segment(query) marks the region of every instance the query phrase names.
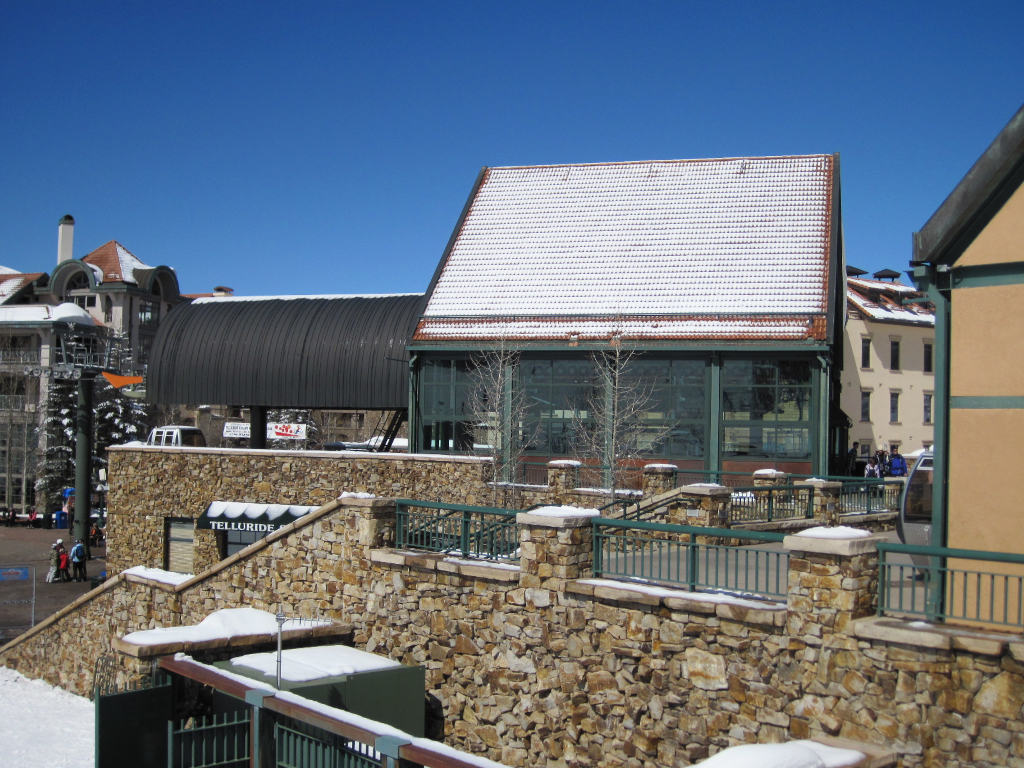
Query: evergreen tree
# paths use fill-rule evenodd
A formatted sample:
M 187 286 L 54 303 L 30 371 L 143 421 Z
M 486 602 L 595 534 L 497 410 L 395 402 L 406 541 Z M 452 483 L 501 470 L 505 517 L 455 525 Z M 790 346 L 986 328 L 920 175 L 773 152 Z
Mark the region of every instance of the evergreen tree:
M 42 425 L 46 435 L 46 450 L 40 458 L 36 475 L 36 497 L 44 512 L 51 512 L 61 506 L 61 493 L 65 487 L 73 487 L 75 482 L 75 418 L 78 382 L 74 380 L 54 379 L 50 383 L 46 405 L 46 416 Z
M 94 469 L 107 466 L 106 451 L 109 446 L 116 445 L 135 440 L 144 440 L 148 430 L 148 409 L 144 403 L 128 397 L 101 378 L 97 378 L 94 399 L 94 415 L 93 419 L 94 435 Z

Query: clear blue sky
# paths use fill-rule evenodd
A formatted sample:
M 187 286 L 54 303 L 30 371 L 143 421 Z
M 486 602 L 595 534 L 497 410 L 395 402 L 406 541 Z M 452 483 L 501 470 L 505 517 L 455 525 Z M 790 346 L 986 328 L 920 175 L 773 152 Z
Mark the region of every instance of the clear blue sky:
M 243 295 L 422 291 L 426 288 L 480 166 L 840 152 L 847 261 L 864 269 L 907 268 L 912 237 L 1024 100 L 1024 2 L 532 2 L 20 2 L 1 0 L 0 10 L 0 264 L 23 271 L 51 270 L 56 258 L 57 222 L 65 212 L 76 217 L 75 258 L 115 238 L 148 264 L 173 266 L 185 293 L 227 284 Z

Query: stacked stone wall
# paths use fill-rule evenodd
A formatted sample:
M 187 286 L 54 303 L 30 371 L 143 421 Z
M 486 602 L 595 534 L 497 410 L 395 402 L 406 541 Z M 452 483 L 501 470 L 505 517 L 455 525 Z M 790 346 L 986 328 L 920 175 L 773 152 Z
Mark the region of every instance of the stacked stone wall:
M 394 506 L 385 500 L 343 498 L 255 544 L 177 588 L 121 575 L 0 651 L 0 662 L 87 695 L 91 662 L 110 649 L 111 638 L 138 629 L 196 623 L 218 608 L 245 605 L 307 618 L 329 618 L 352 627 L 355 647 L 425 667 L 428 692 L 441 702 L 448 744 L 510 765 L 621 766 L 636 768 L 688 764 L 728 744 L 836 735 L 891 747 L 905 766 L 1024 766 L 1024 642 L 1005 636 L 928 627 L 872 618 L 874 543 L 860 539 L 844 545 L 791 536 L 790 594 L 785 604 L 716 599 L 673 590 L 651 590 L 624 583 L 589 580 L 590 519 L 529 514 L 519 516 L 521 559 L 519 568 L 393 550 Z

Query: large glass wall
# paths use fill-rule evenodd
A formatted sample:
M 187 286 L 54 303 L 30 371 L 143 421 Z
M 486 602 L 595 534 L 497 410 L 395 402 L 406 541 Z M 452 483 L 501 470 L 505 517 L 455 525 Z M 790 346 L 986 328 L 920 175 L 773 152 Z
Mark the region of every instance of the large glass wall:
M 473 450 L 473 430 L 470 398 L 472 384 L 467 360 L 442 360 L 428 360 L 420 369 L 418 409 L 421 427 L 420 450 L 443 452 L 469 452 Z
M 789 360 L 742 360 L 726 359 L 722 365 L 722 456 L 726 458 L 745 457 L 784 459 L 811 459 L 812 390 L 809 361 Z
M 649 356 L 634 356 L 625 367 L 621 386 L 638 404 L 638 443 L 641 455 L 670 460 L 699 460 L 714 468 L 722 460 L 741 458 L 807 461 L 811 458 L 813 436 L 818 428 L 813 416 L 811 363 L 807 360 L 751 359 L 726 359 L 721 362 L 721 414 L 709 413 L 712 358 L 674 358 Z M 525 357 L 520 361 L 517 386 L 524 396 L 521 413 L 512 415 L 513 427 L 528 456 L 599 458 L 582 456 L 581 429 L 595 430 L 606 412 L 594 404 L 608 403 L 597 371 L 602 362 L 583 352 L 575 358 Z M 469 452 L 487 442 L 488 431 L 496 428 L 498 419 L 474 413 L 474 378 L 469 360 L 437 359 L 425 361 L 419 371 L 419 451 Z M 713 430 L 720 436 L 720 456 L 707 456 Z M 496 417 L 496 403 L 489 407 Z

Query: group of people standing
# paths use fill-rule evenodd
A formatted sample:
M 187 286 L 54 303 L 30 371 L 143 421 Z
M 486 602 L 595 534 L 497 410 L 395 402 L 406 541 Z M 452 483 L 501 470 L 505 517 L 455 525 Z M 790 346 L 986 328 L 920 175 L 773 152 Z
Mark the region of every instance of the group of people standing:
M 908 466 L 906 460 L 896 447 L 889 453 L 879 448 L 873 455 L 869 456 L 863 471 L 863 476 L 868 478 L 899 477 L 908 476 Z M 859 444 L 855 442 L 848 453 L 846 473 L 849 477 L 858 475 Z
M 872 456 L 868 460 L 864 473 L 865 477 L 883 478 L 888 476 L 897 477 L 903 477 L 907 475 L 908 469 L 906 461 L 897 448 L 890 453 L 880 449 Z
M 55 543 L 51 545 L 49 568 L 46 578 L 46 583 L 78 581 L 87 581 L 86 566 L 87 557 L 83 543 L 79 538 L 69 551 L 65 547 L 62 538 L 58 538 Z

